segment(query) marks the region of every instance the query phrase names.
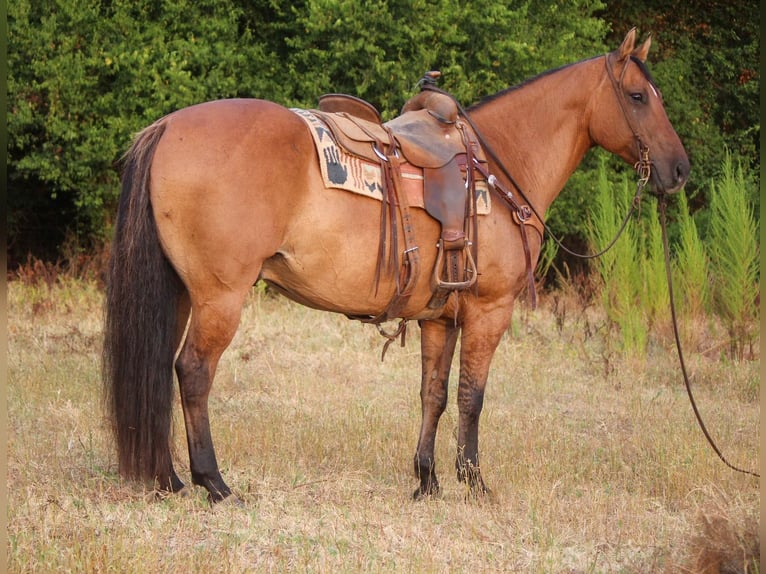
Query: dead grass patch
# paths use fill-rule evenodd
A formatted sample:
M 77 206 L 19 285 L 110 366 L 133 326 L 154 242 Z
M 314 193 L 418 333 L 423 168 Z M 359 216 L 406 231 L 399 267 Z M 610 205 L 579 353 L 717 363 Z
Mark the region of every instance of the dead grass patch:
M 301 307 L 284 299 L 254 294 L 247 304 L 238 335 L 222 360 L 210 403 L 218 458 L 228 482 L 245 502 L 245 508 L 209 507 L 203 491 L 196 489 L 188 496 L 155 500 L 147 487 L 120 481 L 102 417 L 99 368 L 101 325 L 101 294 L 91 283 L 57 283 L 42 295 L 35 286 L 13 281 L 9 286 L 8 566 L 11 572 L 287 572 L 615 572 L 757 572 L 760 494 L 756 480 L 735 474 L 718 462 L 697 429 L 670 349 L 655 348 L 640 362 L 609 354 L 607 370 L 598 310 L 555 314 L 549 299 L 533 314 L 522 309 L 494 359 L 480 432 L 485 479 L 494 492 L 487 500 L 468 502 L 453 469 L 457 420 L 455 376 L 450 383 L 451 399 L 437 438 L 437 463 L 445 493 L 440 499 L 415 504 L 409 499 L 416 484 L 411 468 L 419 420 L 419 341 L 414 325 L 406 348 L 391 347 L 384 364 L 379 359 L 382 342 L 374 328 Z M 757 469 L 760 438 L 759 363 L 717 361 L 692 352 L 694 384 L 703 414 L 729 459 Z M 177 413 L 175 424 L 179 473 L 189 478 L 182 423 Z

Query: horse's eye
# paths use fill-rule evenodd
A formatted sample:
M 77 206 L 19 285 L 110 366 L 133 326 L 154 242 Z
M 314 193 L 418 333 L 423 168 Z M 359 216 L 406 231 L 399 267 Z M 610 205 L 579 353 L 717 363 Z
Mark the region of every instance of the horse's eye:
M 645 95 L 642 93 L 631 93 L 630 96 L 631 100 L 632 100 L 637 103 L 646 103 L 647 100 Z

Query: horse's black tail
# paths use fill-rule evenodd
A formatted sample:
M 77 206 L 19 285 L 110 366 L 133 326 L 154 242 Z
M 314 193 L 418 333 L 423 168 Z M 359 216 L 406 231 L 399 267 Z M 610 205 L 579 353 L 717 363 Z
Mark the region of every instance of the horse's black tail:
M 177 300 L 182 288 L 180 280 L 161 249 L 149 196 L 150 168 L 156 147 L 164 131 L 164 123 L 160 120 L 139 133 L 124 159 L 121 191 L 113 242 L 108 266 L 105 309 L 105 327 L 102 372 L 106 407 L 116 442 L 120 475 L 126 478 L 154 481 L 158 477 L 168 478 L 171 466 L 169 442 L 172 422 L 173 380 L 173 361 L 175 349 Z

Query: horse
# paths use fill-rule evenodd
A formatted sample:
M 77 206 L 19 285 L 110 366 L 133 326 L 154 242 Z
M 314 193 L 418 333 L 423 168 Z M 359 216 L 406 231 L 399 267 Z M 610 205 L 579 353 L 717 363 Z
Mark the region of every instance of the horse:
M 212 503 L 238 499 L 220 474 L 209 423 L 208 399 L 219 360 L 235 334 L 247 293 L 260 280 L 302 305 L 355 317 L 380 315 L 397 291 L 396 276 L 382 275 L 373 289 L 381 220 L 379 203 L 363 196 L 325 187 L 311 134 L 298 114 L 276 103 L 257 99 L 224 99 L 179 109 L 138 132 L 123 159 L 121 188 L 106 279 L 103 373 L 107 419 L 114 436 L 120 477 L 152 484 L 161 493 L 180 493 L 188 488 L 176 473 L 171 456 L 171 426 L 176 372 L 186 433 L 192 484 L 205 488 Z M 544 214 L 590 148 L 598 146 L 643 169 L 649 168 L 653 191 L 672 194 L 683 186 L 691 169 L 687 154 L 665 111 L 662 96 L 645 66 L 652 36 L 637 45 L 633 28 L 616 50 L 557 68 L 483 99 L 464 111 L 485 145 L 496 151 L 487 168 L 498 185 L 522 190 L 535 214 Z M 478 432 L 491 359 L 511 320 L 515 299 L 527 282 L 520 227 L 511 210 L 499 201 L 477 222 L 477 279 L 475 287 L 451 294 L 441 309 L 427 306 L 434 290 L 427 272 L 418 278 L 396 317 L 417 322 L 421 333 L 421 424 L 414 457 L 415 500 L 440 494 L 434 451 L 438 422 L 446 407 L 452 359 L 460 337 L 456 472 L 477 497 L 489 492 L 481 473 Z M 424 269 L 434 266 L 439 226 L 424 210 L 411 209 L 411 223 Z M 534 266 L 543 240 L 542 216 L 535 215 L 526 248 Z

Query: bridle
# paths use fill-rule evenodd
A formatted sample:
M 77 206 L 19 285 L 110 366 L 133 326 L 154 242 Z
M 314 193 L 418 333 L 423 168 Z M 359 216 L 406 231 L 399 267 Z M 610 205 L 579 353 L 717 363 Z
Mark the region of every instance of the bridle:
M 616 79 L 614 73 L 610 60 L 611 54 L 605 54 L 605 64 L 606 70 L 624 117 L 633 136 L 637 149 L 638 159 L 634 166 L 639 178 L 638 182 L 642 187 L 647 184 L 651 175 L 651 161 L 649 157 L 649 148 L 643 141 L 639 131 L 635 125 L 627 108 L 623 88 L 624 77 L 628 68 L 627 63 L 622 69 L 619 80 Z M 639 60 L 634 56 L 629 56 L 629 59 L 633 61 L 640 67 Z M 659 91 L 655 89 L 659 96 Z

